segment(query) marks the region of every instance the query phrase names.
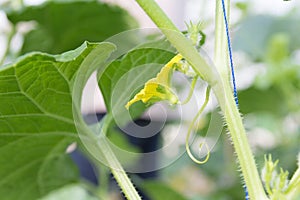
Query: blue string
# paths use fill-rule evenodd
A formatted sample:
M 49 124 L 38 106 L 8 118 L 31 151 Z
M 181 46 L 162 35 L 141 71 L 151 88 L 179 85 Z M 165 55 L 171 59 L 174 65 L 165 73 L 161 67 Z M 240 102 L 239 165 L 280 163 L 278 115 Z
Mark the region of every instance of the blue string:
M 239 107 L 238 95 L 237 93 L 235 77 L 233 61 L 232 54 L 231 42 L 230 37 L 228 25 L 227 16 L 225 6 L 224 0 L 222 0 L 222 6 L 224 18 L 226 31 L 227 38 L 228 44 L 229 57 L 230 61 L 231 73 L 232 78 L 233 90 L 235 102 L 237 107 Z M 250 200 L 249 194 L 246 186 L 244 186 L 245 195 L 245 199 L 248 200 Z
M 243 186 L 245 193 L 245 200 L 250 200 L 249 194 L 247 189 L 246 185 Z
M 232 54 L 231 42 L 229 32 L 227 17 L 225 6 L 224 0 L 222 0 L 222 6 L 224 18 L 226 31 L 227 38 L 228 44 L 229 55 L 231 71 L 232 81 L 233 86 L 233 90 L 235 101 L 238 108 L 239 105 L 237 92 L 236 85 L 235 76 L 234 72 L 234 68 Z

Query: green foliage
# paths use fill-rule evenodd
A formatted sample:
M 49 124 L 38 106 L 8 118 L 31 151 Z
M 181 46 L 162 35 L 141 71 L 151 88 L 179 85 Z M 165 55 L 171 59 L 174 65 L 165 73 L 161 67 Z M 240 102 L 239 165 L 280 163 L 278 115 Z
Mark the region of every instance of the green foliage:
M 81 116 L 80 112 L 73 107 L 74 102 L 77 106 L 80 102 L 82 87 L 92 71 L 96 69 L 94 64 L 104 61 L 115 47 L 109 44 L 84 43 L 79 49 L 56 56 L 40 53 L 27 54 L 14 63 L 0 70 L 0 195 L 3 200 L 36 199 L 48 195 L 42 200 L 59 199 L 94 199 L 81 186 L 74 184 L 79 182 L 78 170 L 65 152 L 68 145 L 74 142 L 79 142 L 77 131 L 74 122 L 74 115 Z M 293 51 L 297 49 L 300 43 L 298 35 L 300 28 L 297 18 L 291 15 L 280 19 L 270 16 L 253 16 L 245 19 L 235 35 L 233 47 L 247 53 L 253 62 L 264 62 L 266 72 L 259 75 L 253 84 L 247 89 L 239 92 L 240 110 L 246 119 L 248 114 L 253 115 L 259 123 L 254 125 L 274 131 L 273 135 L 280 143 L 268 150 L 277 155 L 286 169 L 295 170 L 294 156 L 299 149 L 299 129 L 291 133 L 281 122 L 288 117 L 299 117 L 299 103 L 300 75 L 299 66 L 290 61 Z M 21 54 L 37 50 L 57 54 L 77 47 L 84 41 L 102 41 L 115 34 L 136 26 L 136 22 L 121 8 L 93 1 L 48 1 L 42 5 L 25 7 L 18 11 L 7 10 L 9 20 L 15 25 L 21 22 L 32 21 L 36 23 L 34 29 L 25 34 Z M 139 102 L 133 105 L 128 112 L 125 108 L 126 103 L 143 87 L 146 81 L 154 77 L 175 54 L 169 43 L 157 41 L 141 45 L 115 60 L 106 68 L 101 68 L 98 73 L 98 81 L 109 114 L 120 117 L 114 120 L 123 125 L 132 118 L 136 118 L 150 106 Z M 222 145 L 217 145 L 208 163 L 199 170 L 217 184 L 207 199 L 242 199 L 244 195 L 236 174 L 231 172 L 236 171 L 233 151 L 222 137 Z M 153 200 L 167 199 L 182 200 L 187 199 L 164 183 L 159 181 L 149 181 L 138 185 Z M 131 147 L 121 134 L 111 128 L 106 133 L 111 142 L 122 149 L 131 152 L 139 152 L 136 148 Z M 282 189 L 288 173 L 283 172 L 277 178 L 277 188 Z M 249 10 L 247 3 L 237 3 L 236 6 L 246 14 Z M 136 158 L 118 156 L 123 163 L 133 163 Z M 177 160 L 183 165 L 194 165 L 186 157 L 183 161 Z M 81 76 L 79 88 L 75 84 L 79 71 Z M 75 90 L 81 94 L 72 99 Z M 173 171 L 173 176 L 179 175 L 179 169 Z M 94 154 L 100 154 L 99 149 L 95 148 Z M 272 173 L 268 173 L 269 182 L 275 181 L 270 179 Z M 202 198 L 202 194 L 197 194 L 196 199 Z M 207 125 L 213 126 L 215 122 L 211 121 Z M 256 155 L 262 155 L 259 148 Z M 80 123 L 76 126 L 86 126 Z
M 281 62 L 288 58 L 289 54 L 289 42 L 290 44 L 289 38 L 287 34 L 279 33 L 275 33 L 271 38 L 267 47 L 268 48 L 266 58 L 268 60 L 270 60 L 270 62 L 275 62 L 273 63 L 280 62 Z
M 108 140 L 112 143 L 113 146 L 117 147 L 117 149 L 114 149 L 117 157 L 119 161 L 124 167 L 131 166 L 131 167 L 141 158 L 141 154 L 137 154 L 140 153 L 140 149 L 137 147 L 130 144 L 126 135 L 118 130 L 113 126 L 107 132 L 107 136 Z M 120 149 L 123 151 L 118 151 Z
M 249 89 L 243 90 L 239 92 L 239 97 L 240 107 L 241 113 L 246 114 L 255 112 L 259 113 L 264 112 L 269 112 L 277 115 L 281 115 L 285 114 L 287 110 L 285 105 L 283 104 L 282 103 L 284 98 L 281 95 L 280 90 L 279 92 L 277 88 L 272 88 L 261 90 L 254 87 L 250 87 Z
M 102 92 L 105 103 L 108 113 L 112 113 L 116 116 L 123 116 L 118 121 L 122 126 L 132 118 L 135 118 L 143 113 L 148 106 L 147 106 L 140 102 L 137 103 L 130 107 L 130 112 L 131 116 L 126 115 L 128 112 L 125 107 L 128 101 L 143 87 L 147 80 L 154 78 L 161 69 L 175 54 L 168 50 L 169 46 L 165 49 L 152 47 L 153 43 L 148 43 L 134 49 L 121 58 L 114 61 L 108 66 L 104 72 L 98 73 L 98 80 L 99 86 Z
M 97 198 L 90 195 L 84 188 L 79 185 L 68 185 L 70 186 L 66 186 L 52 192 L 46 196 L 40 199 L 41 200 L 71 200 L 69 199 L 76 200 L 97 200 Z
M 265 164 L 263 169 L 262 170 L 262 179 L 265 185 L 266 190 L 272 200 L 287 199 L 284 194 L 288 187 L 288 171 L 284 171 L 281 167 L 279 174 L 277 171 L 277 165 L 279 161 L 277 160 L 273 163 L 271 155 L 267 156 L 269 157 L 265 156 Z
M 115 47 L 108 43 L 97 44 L 95 43 L 85 43 L 76 50 L 60 55 L 56 56 L 40 53 L 35 53 L 29 54 L 21 58 L 15 63 L 6 67 L 0 71 L 0 109 L 1 113 L 0 124 L 0 164 L 0 176 L 2 177 L 0 183 L 0 195 L 3 200 L 31 199 L 35 199 L 44 195 L 53 190 L 70 183 L 78 181 L 78 174 L 77 170 L 66 153 L 67 146 L 73 142 L 78 141 L 77 132 L 73 118 L 73 114 L 78 111 L 73 109 L 72 94 L 74 87 L 74 81 L 79 70 L 92 67 L 87 60 L 97 60 L 103 63 Z
M 37 23 L 35 28 L 25 35 L 24 42 L 22 47 L 21 54 L 33 51 L 41 51 L 54 54 L 61 53 L 76 48 L 85 41 L 96 42 L 103 41 L 109 37 L 131 28 L 137 27 L 135 20 L 119 7 L 106 4 L 94 0 L 92 1 L 48 1 L 42 5 L 26 7 L 19 11 L 12 11 L 8 13 L 8 19 L 14 24 L 26 21 L 34 21 Z
M 187 198 L 186 198 L 179 193 L 174 190 L 167 185 L 160 181 L 147 181 L 142 184 L 141 187 L 145 192 L 151 199 L 152 200 L 165 200 L 169 199 L 176 200 L 187 200 Z

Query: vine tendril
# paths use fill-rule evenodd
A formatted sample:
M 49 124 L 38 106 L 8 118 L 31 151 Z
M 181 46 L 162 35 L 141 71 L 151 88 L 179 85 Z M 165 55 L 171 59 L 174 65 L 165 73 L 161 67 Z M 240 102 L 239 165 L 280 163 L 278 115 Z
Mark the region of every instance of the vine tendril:
M 232 83 L 233 87 L 233 91 L 235 102 L 238 109 L 239 107 L 239 103 L 237 90 L 235 76 L 233 60 L 231 44 L 229 29 L 229 28 L 226 11 L 225 4 L 224 0 L 222 0 L 222 7 L 224 20 L 226 32 L 227 42 L 228 46 L 229 58 L 231 71 Z M 244 187 L 245 195 L 245 200 L 250 200 L 250 199 L 248 191 L 246 184 Z
M 190 89 L 189 93 L 186 99 L 182 102 L 181 101 L 181 105 L 183 105 L 189 102 L 193 94 L 194 89 L 197 82 L 198 76 L 197 76 L 193 77 L 193 78 Z
M 200 152 L 204 143 L 207 150 L 207 152 L 208 152 L 205 159 L 204 160 L 200 160 L 195 157 L 192 153 L 190 149 L 189 143 L 189 139 L 194 125 L 197 120 L 202 113 L 205 108 L 206 107 L 209 100 L 210 93 L 211 89 L 209 86 L 207 86 L 205 100 L 203 104 L 200 109 L 196 115 L 193 119 L 189 127 L 188 132 L 186 138 L 185 144 L 186 150 L 189 156 L 195 163 L 199 164 L 203 164 L 207 162 L 210 156 L 210 151 L 208 146 L 207 143 L 203 142 L 202 141 L 199 145 Z

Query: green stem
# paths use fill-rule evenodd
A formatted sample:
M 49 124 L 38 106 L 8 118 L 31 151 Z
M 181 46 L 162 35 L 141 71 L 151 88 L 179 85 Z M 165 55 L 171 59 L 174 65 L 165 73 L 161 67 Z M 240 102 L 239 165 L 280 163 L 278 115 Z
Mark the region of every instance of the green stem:
M 217 0 L 216 2 L 215 19 L 215 43 L 214 54 L 215 52 L 214 58 L 214 62 L 217 68 L 219 73 L 221 74 L 221 78 L 227 78 L 224 80 L 230 80 L 230 76 L 228 62 L 228 50 L 226 32 L 225 25 L 223 17 L 223 13 L 221 1 Z M 230 11 L 228 2 L 226 2 L 227 18 L 229 22 L 229 11 Z
M 232 88 L 231 84 L 230 84 L 228 60 L 228 50 L 226 32 L 225 27 L 221 0 L 216 0 L 216 13 L 215 36 L 215 63 L 220 74 L 224 91 L 224 94 L 219 94 L 221 93 L 215 90 L 214 91 L 217 97 L 218 95 L 219 102 L 224 114 L 231 137 L 242 171 L 243 175 L 249 194 L 251 200 L 258 199 L 267 199 L 266 195 L 263 188 L 255 162 L 246 134 L 241 117 L 233 97 Z M 230 0 L 225 0 L 225 4 L 227 12 L 227 18 L 229 22 L 230 4 Z
M 137 192 L 131 181 L 124 170 L 120 163 L 113 152 L 106 138 L 104 137 L 98 141 L 99 146 L 109 165 L 112 173 L 127 199 L 132 200 L 141 200 L 141 198 Z
M 192 42 L 183 35 L 161 9 L 154 0 L 136 0 L 136 1 L 148 15 L 152 20 L 160 29 L 164 34 L 170 42 L 179 52 L 184 58 L 186 58 L 194 69 L 196 73 L 200 75 L 200 77 L 204 77 L 205 79 L 211 86 L 216 84 L 218 81 L 218 75 L 217 71 L 213 68 L 211 68 L 203 57 L 199 56 L 197 49 L 193 46 Z
M 112 119 L 108 113 L 102 121 L 103 127 L 98 127 L 97 132 L 101 131 L 97 136 L 90 128 L 85 126 L 81 118 L 78 117 L 77 120 L 80 120 L 82 125 L 77 127 L 88 140 L 91 141 L 87 147 L 90 152 L 97 152 L 93 155 L 99 156 L 99 158 L 96 158 L 97 166 L 98 167 L 104 163 L 109 167 L 113 175 L 120 187 L 125 196 L 129 200 L 142 200 L 135 188 L 133 184 L 127 175 L 125 171 L 118 160 L 110 146 L 106 136 L 107 129 Z
M 134 186 L 123 168 L 119 162 L 112 149 L 106 136 L 107 131 L 109 126 L 113 120 L 111 114 L 107 114 L 101 121 L 101 122 L 94 125 L 87 126 L 87 125 L 83 119 L 80 111 L 81 109 L 81 104 L 82 92 L 86 83 L 86 82 L 91 75 L 99 66 L 104 66 L 99 69 L 98 73 L 102 73 L 107 63 L 104 62 L 110 55 L 115 48 L 111 43 L 102 43 L 103 46 L 96 48 L 92 51 L 88 55 L 81 64 L 77 73 L 77 74 L 73 80 L 72 88 L 73 118 L 79 138 L 78 140 L 87 151 L 95 160 L 97 164 L 97 168 L 104 164 L 109 167 L 111 171 L 114 176 L 127 199 L 132 200 L 141 200 L 141 198 L 138 194 Z
M 241 169 L 249 194 L 251 200 L 260 200 L 267 199 L 266 195 L 264 191 L 263 186 L 260 180 L 259 174 L 256 167 L 254 157 L 251 151 L 246 134 L 242 121 L 240 114 L 236 106 L 232 93 L 231 85 L 227 82 L 223 83 L 224 94 L 220 94 L 217 90 L 214 90 L 216 96 L 219 102 L 225 118 L 230 134 L 238 159 Z M 221 103 L 220 104 L 220 99 L 223 99 Z
M 217 69 L 221 70 L 218 72 L 204 60 L 193 46 L 191 42 L 184 37 L 156 3 L 152 0 L 135 0 L 144 10 L 153 21 L 162 31 L 170 42 L 188 61 L 192 66 L 196 73 L 203 77 L 211 86 L 217 98 L 226 120 L 234 146 L 241 168 L 249 193 L 251 200 L 263 200 L 267 198 L 262 186 L 255 163 L 246 135 L 240 114 L 235 104 L 230 83 L 228 77 L 227 59 L 223 58 L 225 54 L 224 55 L 223 51 L 227 52 L 227 48 L 220 51 L 223 54 L 215 57 L 220 58 Z M 222 13 L 217 13 L 218 22 L 216 31 L 218 35 L 221 24 L 220 15 Z M 223 42 L 217 42 L 216 44 L 221 43 L 224 48 Z M 217 5 L 220 3 L 218 0 Z M 222 68 L 226 67 L 226 69 Z
M 108 140 L 107 142 L 106 134 L 108 130 L 108 128 L 111 123 L 112 119 L 111 115 L 108 114 L 105 118 L 104 120 L 105 120 L 100 137 L 100 138 L 97 139 L 97 145 L 100 149 L 112 173 L 123 192 L 126 198 L 130 200 L 141 200 L 141 198 L 135 188 L 133 184 L 127 175 L 127 174 L 118 160 L 110 146 Z

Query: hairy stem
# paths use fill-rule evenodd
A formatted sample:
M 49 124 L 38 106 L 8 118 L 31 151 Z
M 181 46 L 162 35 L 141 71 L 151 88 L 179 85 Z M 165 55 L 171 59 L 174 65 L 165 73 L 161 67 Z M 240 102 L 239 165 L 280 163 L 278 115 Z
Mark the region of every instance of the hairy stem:
M 205 59 L 201 56 L 193 46 L 191 42 L 184 37 L 156 3 L 154 0 L 135 0 L 140 5 L 153 21 L 162 31 L 171 43 L 187 60 L 198 74 L 204 78 L 211 86 L 217 98 L 226 120 L 237 156 L 240 164 L 244 179 L 248 188 L 251 200 L 263 200 L 267 198 L 258 174 L 253 155 L 250 148 L 240 114 L 235 104 L 232 91 L 228 77 L 227 59 L 222 57 L 227 56 L 223 51 L 228 52 L 225 48 L 221 50 L 220 60 L 218 64 L 218 70 L 208 64 Z M 219 12 L 217 15 L 218 23 L 216 33 L 221 36 L 221 27 L 224 26 L 219 24 L 221 21 L 220 16 L 223 12 Z M 219 39 L 224 40 L 223 36 Z M 224 45 L 222 40 L 220 44 Z M 217 4 L 221 3 L 217 0 Z M 226 69 L 222 68 L 226 67 Z
M 97 168 L 106 166 L 100 166 L 104 164 L 108 166 L 121 189 L 125 196 L 129 200 L 141 200 L 141 197 L 139 195 L 130 179 L 115 155 L 109 144 L 109 142 L 106 137 L 107 127 L 109 126 L 111 118 L 109 114 L 103 119 L 102 118 L 101 124 L 103 124 L 103 128 L 101 125 L 94 131 L 84 125 L 77 127 L 86 137 L 89 141 L 88 150 L 92 152 L 98 152 L 93 155 L 98 157 L 95 157 L 97 164 Z M 97 136 L 95 133 L 97 130 Z
M 100 149 L 112 173 L 127 199 L 132 200 L 141 200 L 141 198 L 135 188 L 133 184 L 127 175 L 127 174 L 118 160 L 110 146 L 108 140 L 107 142 L 106 133 L 108 132 L 108 128 L 111 123 L 112 118 L 109 114 L 102 120 L 106 120 L 104 122 L 103 128 L 102 128 L 100 137 L 95 141 L 97 141 L 97 145 Z
M 260 200 L 267 199 L 266 195 L 264 191 L 263 186 L 260 180 L 259 174 L 256 167 L 254 157 L 251 151 L 246 134 L 242 121 L 240 114 L 237 108 L 232 94 L 231 85 L 227 82 L 223 82 L 224 94 L 220 94 L 217 90 L 217 88 L 214 88 L 215 95 L 216 95 L 219 102 L 225 118 L 230 134 L 236 154 L 237 154 L 238 161 L 240 165 L 244 180 L 248 189 L 249 195 L 251 200 Z M 223 101 L 220 104 L 220 99 Z
M 137 192 L 131 181 L 118 160 L 110 147 L 108 142 L 106 138 L 102 138 L 102 139 L 98 141 L 99 146 L 109 165 L 112 173 L 127 199 L 132 200 L 141 200 L 141 198 Z
M 224 94 L 219 94 L 219 92 L 215 90 L 215 93 L 218 98 L 223 111 L 228 128 L 231 134 L 231 138 L 236 151 L 239 163 L 241 167 L 244 179 L 249 193 L 250 199 L 267 199 L 266 195 L 263 188 L 255 162 L 254 157 L 251 151 L 241 117 L 236 104 L 233 97 L 232 88 L 230 84 L 229 72 L 228 59 L 228 50 L 225 26 L 221 0 L 216 0 L 216 13 L 215 36 L 215 63 L 220 74 L 224 91 Z M 230 0 L 225 0 L 227 19 L 229 19 L 230 4 Z

